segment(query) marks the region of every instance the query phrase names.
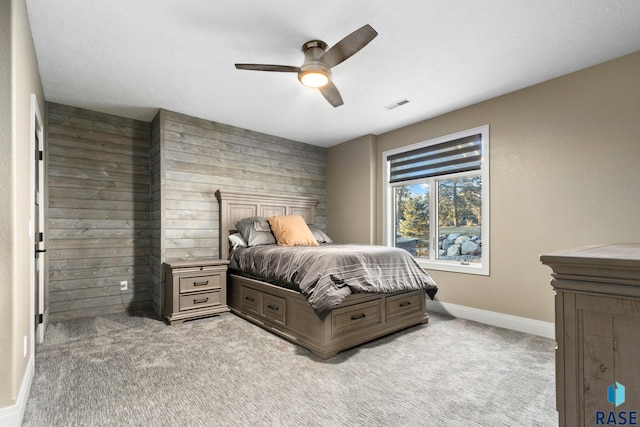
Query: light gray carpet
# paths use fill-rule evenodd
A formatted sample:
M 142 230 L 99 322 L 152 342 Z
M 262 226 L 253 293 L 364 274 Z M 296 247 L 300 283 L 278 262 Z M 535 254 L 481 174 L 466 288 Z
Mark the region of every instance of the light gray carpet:
M 140 314 L 134 315 L 113 315 L 61 322 L 49 325 L 45 342 L 37 348 L 35 373 L 23 426 L 417 426 L 557 426 L 554 378 L 554 342 L 548 339 L 433 314 L 429 324 L 417 326 L 342 353 L 326 363 L 315 358 L 309 352 L 231 314 L 169 326 Z

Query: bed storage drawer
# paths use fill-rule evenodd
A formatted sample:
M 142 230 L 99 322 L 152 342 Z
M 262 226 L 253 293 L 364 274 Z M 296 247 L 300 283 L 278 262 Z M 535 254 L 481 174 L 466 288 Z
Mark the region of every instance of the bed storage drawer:
M 239 304 L 241 309 L 253 315 L 255 319 L 273 321 L 285 326 L 286 322 L 286 299 L 264 292 L 255 289 L 249 286 L 241 285 L 239 290 L 239 294 L 231 298 L 236 298 L 236 304 Z M 239 295 L 239 300 L 237 299 Z
M 265 293 L 262 296 L 262 314 L 266 317 L 281 324 L 285 324 L 286 314 L 285 312 L 286 308 L 286 304 L 284 299 Z
M 242 286 L 241 291 L 241 305 L 243 309 L 250 311 L 257 314 L 260 314 L 260 310 L 262 303 L 262 293 L 246 286 Z
M 361 328 L 373 324 L 381 322 L 381 298 L 376 300 L 336 309 L 332 313 L 332 335 L 334 338 L 356 332 Z
M 184 295 L 180 295 L 180 310 L 189 310 L 198 308 L 207 307 L 218 305 L 222 304 L 221 297 L 221 293 L 218 289 L 213 291 L 197 293 L 191 293 Z
M 387 320 L 392 320 L 399 317 L 414 313 L 420 313 L 423 309 L 423 303 L 421 300 L 423 297 L 421 291 L 416 291 L 410 293 L 399 295 L 390 296 L 386 298 L 386 306 Z

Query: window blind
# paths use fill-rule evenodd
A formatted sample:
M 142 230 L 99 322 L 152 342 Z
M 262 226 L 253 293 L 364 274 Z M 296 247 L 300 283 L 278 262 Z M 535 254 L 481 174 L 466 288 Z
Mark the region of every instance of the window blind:
M 482 161 L 482 134 L 477 134 L 470 136 L 454 140 L 388 156 L 390 175 L 389 183 L 406 181 L 481 169 Z

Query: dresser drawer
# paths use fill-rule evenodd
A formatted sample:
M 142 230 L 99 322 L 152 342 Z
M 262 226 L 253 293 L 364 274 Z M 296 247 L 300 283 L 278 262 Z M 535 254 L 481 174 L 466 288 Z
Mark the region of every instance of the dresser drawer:
M 242 286 L 241 291 L 241 302 L 242 308 L 260 315 L 260 311 L 262 299 L 262 293 L 246 286 Z
M 362 327 L 381 322 L 381 299 L 376 300 L 336 309 L 332 313 L 332 335 L 334 338 L 356 332 Z
M 406 294 L 390 296 L 386 298 L 386 306 L 387 320 L 392 320 L 396 318 L 415 313 L 418 313 L 422 311 L 422 303 L 421 299 L 424 298 L 421 291 L 417 291 Z
M 219 289 L 214 291 L 193 293 L 182 295 L 180 297 L 180 311 L 200 308 L 213 306 L 222 304 L 221 296 L 222 294 Z
M 181 275 L 179 280 L 180 284 L 179 283 L 181 293 L 187 292 L 216 289 L 221 289 L 221 284 L 223 279 L 221 274 L 214 274 L 210 275 L 202 276 L 184 277 Z
M 262 312 L 263 316 L 275 321 L 284 325 L 286 317 L 286 303 L 284 299 L 279 297 L 264 293 L 262 296 L 263 299 L 262 304 Z

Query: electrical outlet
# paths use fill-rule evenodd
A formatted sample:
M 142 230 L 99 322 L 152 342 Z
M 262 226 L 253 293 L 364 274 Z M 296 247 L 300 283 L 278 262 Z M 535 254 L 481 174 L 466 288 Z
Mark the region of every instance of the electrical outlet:
M 125 280 L 120 282 L 120 290 L 123 291 L 128 289 L 128 282 Z

